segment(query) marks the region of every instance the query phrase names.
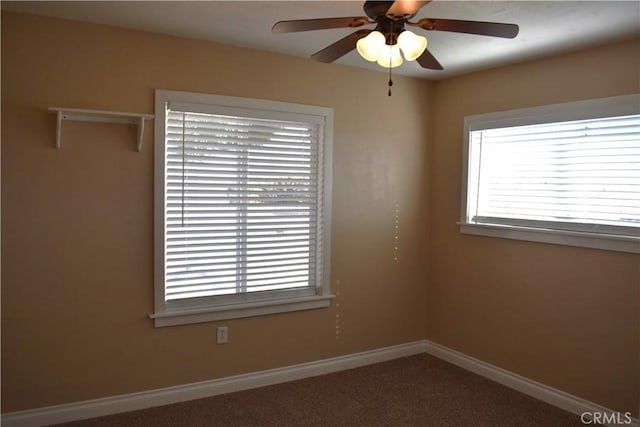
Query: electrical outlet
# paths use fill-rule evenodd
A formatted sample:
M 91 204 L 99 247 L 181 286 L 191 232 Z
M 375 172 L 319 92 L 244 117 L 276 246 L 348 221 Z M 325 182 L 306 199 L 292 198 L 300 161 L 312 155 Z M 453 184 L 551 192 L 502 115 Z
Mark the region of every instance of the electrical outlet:
M 224 344 L 228 343 L 228 327 L 226 326 L 219 326 L 221 327 L 217 327 L 217 332 L 216 343 L 219 344 Z

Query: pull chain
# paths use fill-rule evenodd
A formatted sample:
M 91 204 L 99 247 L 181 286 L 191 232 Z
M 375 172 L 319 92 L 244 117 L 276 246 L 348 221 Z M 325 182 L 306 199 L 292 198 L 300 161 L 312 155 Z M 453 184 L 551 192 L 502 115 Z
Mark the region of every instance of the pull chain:
M 391 59 L 390 57 L 389 70 L 389 78 L 388 85 L 389 87 L 388 92 L 388 96 L 390 96 L 392 95 L 391 88 L 393 85 L 393 83 L 391 73 L 392 73 L 391 68 Z
M 389 52 L 389 69 L 388 94 L 389 98 L 392 95 L 391 88 L 393 86 L 392 75 L 391 77 L 392 71 L 392 67 L 393 51 L 390 47 Z M 393 32 L 393 28 L 391 28 L 390 35 L 390 42 L 393 43 L 394 36 Z M 392 47 L 393 45 L 394 44 L 390 45 Z

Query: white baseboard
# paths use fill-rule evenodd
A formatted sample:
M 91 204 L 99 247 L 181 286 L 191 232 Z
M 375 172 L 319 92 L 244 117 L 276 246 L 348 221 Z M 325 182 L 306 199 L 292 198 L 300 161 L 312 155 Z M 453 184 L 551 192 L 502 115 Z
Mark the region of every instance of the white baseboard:
M 359 367 L 407 356 L 424 353 L 424 341 L 418 341 L 404 344 L 285 367 L 177 386 L 104 398 L 2 414 L 1 421 L 3 427 L 25 427 L 42 426 L 91 418 L 203 398 L 311 377 Z
M 425 351 L 429 354 L 479 375 L 528 395 L 579 416 L 585 413 L 596 414 L 613 414 L 618 419 L 622 421 L 617 424 L 604 424 L 612 425 L 640 426 L 639 420 L 602 406 L 516 374 L 454 350 L 431 341 L 425 340 Z M 588 422 L 584 424 L 599 424 Z M 584 421 L 591 421 L 588 417 Z
M 611 414 L 616 412 L 609 409 L 521 376 L 428 340 L 423 340 L 409 343 L 285 367 L 183 385 L 80 402 L 2 414 L 1 420 L 4 427 L 33 427 L 80 420 L 203 398 L 331 373 L 422 353 L 427 353 L 472 372 L 579 416 L 585 412 L 605 414 Z M 631 423 L 609 424 L 640 427 L 638 419 L 632 419 Z M 623 421 L 627 421 L 624 414 L 620 414 Z

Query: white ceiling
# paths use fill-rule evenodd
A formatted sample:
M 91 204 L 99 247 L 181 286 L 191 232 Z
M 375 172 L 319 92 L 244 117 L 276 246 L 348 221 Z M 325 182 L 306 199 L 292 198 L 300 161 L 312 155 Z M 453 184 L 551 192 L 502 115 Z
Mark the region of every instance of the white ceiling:
M 423 7 L 412 21 L 422 18 L 444 18 L 512 23 L 519 25 L 521 33 L 514 39 L 507 39 L 423 30 L 417 28 L 413 31 L 428 36 L 428 48 L 444 67 L 444 71 L 424 70 L 416 62 L 405 63 L 394 73 L 428 79 L 438 79 L 491 67 L 574 50 L 640 35 L 640 1 L 462 1 L 436 0 Z M 46 1 L 32 2 L 2 1 L 2 10 L 37 14 L 144 30 L 306 57 L 354 31 L 353 29 L 336 29 L 284 34 L 272 34 L 270 30 L 275 21 L 343 16 L 364 16 L 363 1 L 264 1 L 74 1 L 68 2 Z M 380 66 L 362 60 L 355 50 L 340 59 L 337 63 L 386 72 Z

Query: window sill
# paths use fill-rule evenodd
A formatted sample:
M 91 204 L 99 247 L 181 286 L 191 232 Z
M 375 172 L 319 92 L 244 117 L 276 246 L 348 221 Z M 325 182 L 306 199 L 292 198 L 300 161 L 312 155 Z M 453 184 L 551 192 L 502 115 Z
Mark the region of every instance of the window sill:
M 632 253 L 640 254 L 640 236 L 636 237 L 619 235 L 557 230 L 539 228 L 511 226 L 491 224 L 458 223 L 461 233 L 466 234 L 485 236 L 554 244 Z
M 249 303 L 223 305 L 200 308 L 186 308 L 176 309 L 152 314 L 148 317 L 154 319 L 155 327 L 161 327 L 230 319 L 256 316 L 313 309 L 324 308 L 329 307 L 330 301 L 335 295 L 321 295 L 316 296 L 282 299 Z

